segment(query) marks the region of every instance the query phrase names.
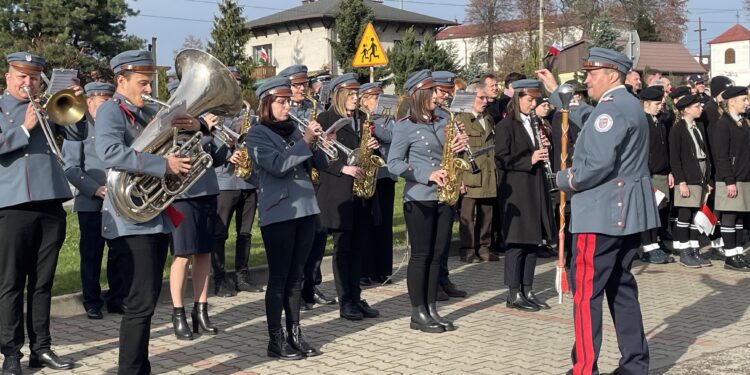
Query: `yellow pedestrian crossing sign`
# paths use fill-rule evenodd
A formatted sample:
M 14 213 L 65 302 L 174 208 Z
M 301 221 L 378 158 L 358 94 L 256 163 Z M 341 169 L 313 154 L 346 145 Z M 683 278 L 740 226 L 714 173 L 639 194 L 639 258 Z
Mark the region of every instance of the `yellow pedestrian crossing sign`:
M 388 63 L 388 59 L 384 50 L 381 45 L 372 23 L 368 23 L 365 28 L 352 62 L 353 67 L 369 67 L 387 65 Z

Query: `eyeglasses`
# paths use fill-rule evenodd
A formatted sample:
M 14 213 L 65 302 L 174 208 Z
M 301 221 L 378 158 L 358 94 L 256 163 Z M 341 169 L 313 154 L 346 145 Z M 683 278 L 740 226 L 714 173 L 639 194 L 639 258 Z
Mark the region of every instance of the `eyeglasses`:
M 291 103 L 291 99 L 289 98 L 278 98 L 274 100 L 274 102 L 282 105 L 289 104 Z

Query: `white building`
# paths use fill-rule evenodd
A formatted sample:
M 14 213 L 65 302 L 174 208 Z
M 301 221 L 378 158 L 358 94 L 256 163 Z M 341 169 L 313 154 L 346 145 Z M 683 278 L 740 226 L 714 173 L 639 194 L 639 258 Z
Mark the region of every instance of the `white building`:
M 333 50 L 328 41 L 337 40 L 335 18 L 342 0 L 324 0 L 314 1 L 306 0 L 299 6 L 248 22 L 246 25 L 252 34 L 245 47 L 248 55 L 259 61 L 266 60 L 268 64 L 276 67 L 280 70 L 295 64 L 305 64 L 310 71 L 320 70 L 328 70 L 335 75 L 340 73 L 339 64 L 348 64 L 352 62 L 336 62 Z M 417 41 L 422 41 L 425 35 L 434 35 L 439 29 L 456 23 L 383 5 L 381 1 L 365 0 L 365 4 L 374 11 L 374 27 L 384 50 L 394 47 L 402 39 L 406 29 L 414 27 Z
M 746 85 L 750 84 L 750 30 L 738 24 L 736 24 L 714 39 L 708 42 L 710 46 L 710 73 L 712 77 L 720 75 L 726 76 L 734 80 L 737 85 Z

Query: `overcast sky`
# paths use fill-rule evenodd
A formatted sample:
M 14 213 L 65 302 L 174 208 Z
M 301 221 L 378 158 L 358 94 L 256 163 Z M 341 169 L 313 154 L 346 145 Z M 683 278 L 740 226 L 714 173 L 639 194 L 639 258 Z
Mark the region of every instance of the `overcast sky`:
M 210 39 L 213 16 L 218 13 L 218 0 L 128 0 L 132 7 L 140 11 L 140 15 L 130 18 L 127 23 L 127 32 L 149 40 L 153 37 L 158 38 L 158 64 L 163 65 L 173 65 L 173 50 L 178 49 L 188 34 L 192 34 L 206 42 Z M 698 33 L 693 31 L 698 29 L 698 17 L 702 18 L 703 28 L 707 29 L 703 34 L 704 54 L 708 53 L 706 42 L 717 36 L 737 22 L 737 14 L 739 10 L 739 22 L 744 26 L 750 28 L 750 19 L 741 8 L 741 0 L 689 0 L 688 31 L 684 42 L 692 53 L 698 54 Z M 465 14 L 464 7 L 470 0 L 385 0 L 386 5 L 396 7 L 403 5 L 403 9 L 440 18 L 462 22 Z M 249 20 L 258 18 L 300 5 L 301 0 L 239 0 L 240 4 L 244 6 L 244 16 Z

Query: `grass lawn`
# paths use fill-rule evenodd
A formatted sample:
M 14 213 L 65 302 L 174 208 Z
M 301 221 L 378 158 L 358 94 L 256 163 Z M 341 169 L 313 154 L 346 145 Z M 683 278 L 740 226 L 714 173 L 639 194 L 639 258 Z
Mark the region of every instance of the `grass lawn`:
M 53 291 L 53 295 L 60 295 L 80 291 L 81 289 L 79 266 L 80 259 L 78 253 L 79 231 L 77 215 L 69 210 L 68 215 L 66 239 L 61 251 L 57 267 Z M 405 228 L 401 202 L 403 187 L 403 181 L 399 181 L 396 186 L 396 193 L 394 215 L 394 246 L 405 246 Z M 252 244 L 250 260 L 252 266 L 266 264 L 266 259 L 261 236 L 256 219 L 256 225 L 253 229 Z M 226 256 L 227 262 L 226 267 L 229 271 L 234 268 L 234 253 L 236 234 L 230 229 L 230 235 L 226 245 Z M 103 287 L 106 286 L 106 256 L 102 266 L 102 275 L 100 281 Z M 329 255 L 332 251 L 332 244 L 330 236 L 325 253 Z M 167 259 L 167 266 L 164 271 L 164 277 L 168 276 L 169 267 L 171 256 Z M 453 229 L 455 237 L 457 234 L 457 224 Z M 235 228 L 233 223 L 230 228 Z

